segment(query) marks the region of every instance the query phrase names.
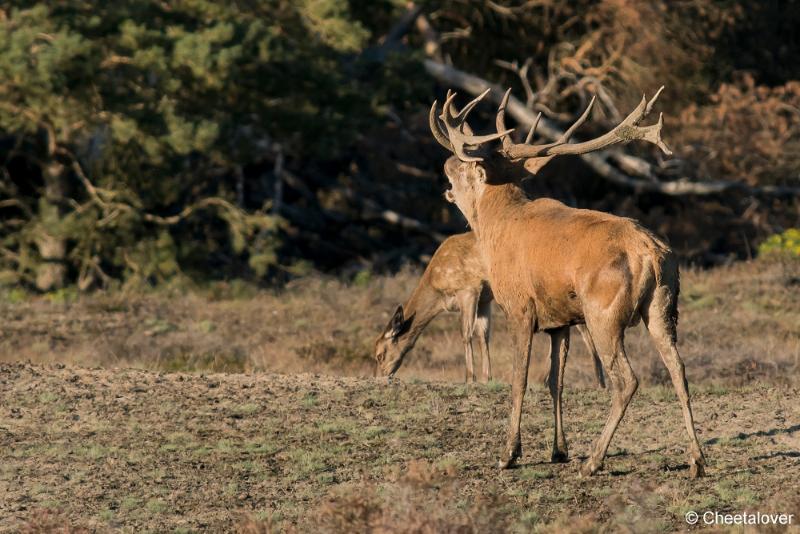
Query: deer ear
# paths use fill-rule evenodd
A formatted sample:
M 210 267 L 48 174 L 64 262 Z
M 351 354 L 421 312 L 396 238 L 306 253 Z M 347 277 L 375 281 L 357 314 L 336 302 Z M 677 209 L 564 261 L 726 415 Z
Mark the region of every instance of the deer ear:
M 524 163 L 524 168 L 529 172 L 535 176 L 554 156 L 545 156 L 543 157 L 539 157 L 531 158 L 527 159 Z
M 396 310 L 389 323 L 384 335 L 387 339 L 399 336 L 402 332 L 404 327 L 405 322 L 404 317 L 404 311 L 401 304 Z
M 482 183 L 486 183 L 487 177 L 486 172 L 482 165 L 478 164 L 475 165 L 475 170 L 474 170 L 476 178 Z

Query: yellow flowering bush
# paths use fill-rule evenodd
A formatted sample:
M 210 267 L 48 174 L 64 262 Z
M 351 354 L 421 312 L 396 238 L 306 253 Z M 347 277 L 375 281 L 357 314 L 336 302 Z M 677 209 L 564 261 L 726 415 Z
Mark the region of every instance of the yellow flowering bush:
M 780 256 L 800 259 L 800 228 L 790 228 L 782 233 L 773 235 L 759 245 L 759 256 Z

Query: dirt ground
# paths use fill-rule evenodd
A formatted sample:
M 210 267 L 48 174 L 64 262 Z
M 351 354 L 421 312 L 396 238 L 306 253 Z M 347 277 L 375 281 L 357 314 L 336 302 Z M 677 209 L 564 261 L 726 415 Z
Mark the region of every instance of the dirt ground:
M 0 369 L 0 495 L 0 530 L 40 532 L 55 526 L 94 531 L 220 531 L 267 532 L 275 530 L 330 531 L 483 532 L 489 530 L 684 531 L 686 511 L 775 511 L 800 516 L 800 391 L 793 386 L 694 387 L 694 403 L 697 425 L 709 464 L 707 478 L 689 481 L 684 450 L 687 441 L 678 404 L 670 388 L 645 386 L 637 394 L 611 446 L 604 472 L 587 479 L 578 477 L 579 462 L 599 432 L 610 404 L 605 390 L 566 387 L 566 428 L 572 462 L 549 464 L 552 435 L 550 394 L 537 385 L 527 395 L 523 424 L 524 456 L 519 468 L 502 472 L 495 468 L 509 406 L 510 389 L 502 384 L 474 385 L 413 381 L 388 384 L 383 380 L 313 375 L 160 373 L 125 369 L 88 369 L 61 365 L 1 364 Z
M 576 332 L 566 370 L 565 427 L 573 460 L 566 464 L 549 464 L 553 430 L 549 393 L 539 385 L 548 365 L 546 336 L 537 336 L 523 421 L 524 457 L 519 469 L 495 470 L 510 406 L 511 341 L 502 313 L 496 309 L 491 347 L 495 383 L 462 385 L 464 364 L 457 315 L 447 313 L 434 320 L 403 364 L 397 385 L 373 378 L 372 343 L 397 305 L 412 291 L 420 272 L 405 270 L 393 276 L 358 276 L 350 283 L 318 275 L 298 280 L 278 292 L 228 283 L 190 290 L 82 295 L 63 293 L 40 296 L 0 290 L 0 530 L 7 532 L 153 532 L 238 531 L 253 534 L 277 531 L 364 532 L 665 532 L 686 530 L 686 511 L 800 513 L 800 264 L 753 261 L 707 271 L 683 269 L 678 342 L 693 394 L 697 426 L 710 465 L 706 479 L 688 480 L 685 428 L 669 377 L 641 326 L 627 331 L 626 346 L 641 386 L 612 443 L 605 470 L 588 480 L 578 477 L 579 464 L 600 432 L 610 407 L 609 394 L 596 387 L 590 359 Z

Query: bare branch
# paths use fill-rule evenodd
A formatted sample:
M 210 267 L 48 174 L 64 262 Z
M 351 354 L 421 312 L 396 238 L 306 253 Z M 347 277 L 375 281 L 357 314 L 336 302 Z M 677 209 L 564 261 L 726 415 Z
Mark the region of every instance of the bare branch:
M 776 196 L 785 196 L 800 195 L 800 188 L 784 186 L 765 186 L 753 187 L 743 183 L 722 181 L 697 182 L 686 179 L 660 183 L 652 173 L 652 166 L 645 161 L 618 150 L 607 150 L 578 156 L 599 175 L 609 182 L 632 189 L 637 192 L 653 192 L 672 196 L 689 195 L 712 195 L 736 191 L 746 194 Z M 429 74 L 444 84 L 455 86 L 473 95 L 479 95 L 487 89 L 492 89 L 489 98 L 499 104 L 502 98 L 503 91 L 499 86 L 450 66 L 431 60 L 425 60 L 424 65 Z M 524 103 L 512 96 L 508 100 L 507 110 L 520 124 L 533 125 L 537 115 L 527 108 Z M 546 138 L 555 141 L 565 133 L 546 118 L 541 118 L 537 130 Z M 609 162 L 625 161 L 625 165 L 619 165 L 630 172 L 637 168 L 641 172 L 647 169 L 648 174 L 639 174 L 648 181 L 631 177 L 622 172 Z

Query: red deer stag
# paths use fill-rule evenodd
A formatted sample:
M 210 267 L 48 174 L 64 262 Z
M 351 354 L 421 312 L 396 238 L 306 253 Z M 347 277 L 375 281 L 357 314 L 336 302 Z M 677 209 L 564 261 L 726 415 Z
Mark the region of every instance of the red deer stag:
M 386 327 L 376 341 L 374 356 L 379 370 L 390 377 L 398 370 L 406 354 L 412 349 L 418 338 L 430 321 L 443 311 L 459 311 L 461 316 L 461 330 L 465 353 L 466 371 L 465 382 L 475 382 L 472 342 L 473 334 L 477 335 L 482 361 L 482 378 L 485 383 L 491 380 L 491 365 L 489 351 L 492 294 L 486 281 L 487 276 L 481 260 L 474 233 L 468 232 L 447 238 L 435 252 L 416 287 L 407 301 L 397 309 Z M 597 380 L 601 387 L 605 387 L 601 363 L 585 329 L 580 324 L 579 329 L 593 358 Z
M 505 113 L 509 92 L 504 96 L 496 117 L 497 134 L 475 136 L 466 122 L 467 115 L 489 91 L 487 90 L 458 112 L 453 105 L 454 94 L 448 94 L 440 114 L 435 101 L 429 116 L 431 131 L 438 142 L 454 154 L 443 166 L 451 187 L 446 193 L 447 199 L 457 205 L 476 234 L 494 297 L 507 315 L 516 342 L 512 384 L 512 406 L 506 444 L 499 467 L 508 468 L 521 456 L 520 422 L 527 379 L 533 333 L 542 329 L 551 335 L 551 388 L 556 426 L 552 461 L 567 459 L 567 445 L 560 428 L 562 376 L 567 350 L 567 333 L 570 325 L 586 323 L 611 383 L 612 402 L 610 414 L 590 456 L 581 467 L 581 475 L 591 475 L 601 469 L 609 444 L 639 384 L 624 350 L 624 330 L 642 319 L 669 372 L 682 408 L 685 426 L 690 438 L 690 476 L 702 476 L 706 462 L 695 432 L 684 366 L 676 347 L 678 310 L 679 274 L 677 258 L 667 245 L 633 220 L 597 211 L 571 208 L 553 199 L 528 200 L 519 182 L 526 172 L 534 174 L 555 156 L 582 154 L 639 139 L 656 145 L 667 154 L 671 153 L 661 139 L 662 117 L 652 126 L 638 125 L 650 111 L 661 90 L 649 102 L 644 99 L 620 124 L 600 137 L 581 143 L 568 143 L 573 133 L 588 118 L 594 99 L 580 118 L 555 142 L 533 146 L 534 123 L 524 143 L 513 143 L 505 126 Z M 488 143 L 500 139 L 500 146 L 493 151 Z

